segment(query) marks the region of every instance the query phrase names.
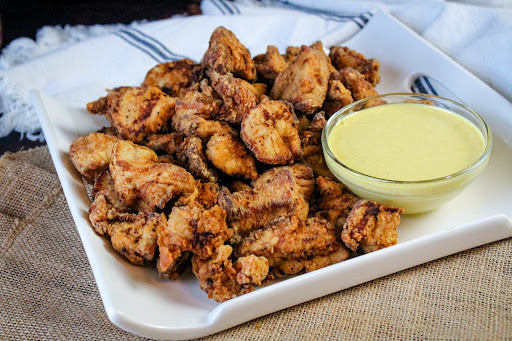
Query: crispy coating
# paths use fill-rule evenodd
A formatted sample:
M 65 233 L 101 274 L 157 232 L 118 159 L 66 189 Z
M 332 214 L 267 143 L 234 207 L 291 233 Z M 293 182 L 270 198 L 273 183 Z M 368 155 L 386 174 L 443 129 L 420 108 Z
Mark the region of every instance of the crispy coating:
M 256 229 L 261 228 L 276 218 L 283 217 L 297 216 L 301 220 L 306 220 L 309 208 L 308 204 L 301 193 L 290 169 L 281 169 L 265 182 L 249 191 L 243 191 L 231 193 L 224 187 L 219 194 L 219 205 L 227 211 L 228 223 L 234 230 L 234 234 L 233 241 L 236 242 L 241 237 Z
M 231 73 L 235 76 L 251 81 L 256 80 L 256 70 L 249 51 L 236 37 L 230 30 L 220 26 L 211 35 L 208 48 L 203 57 L 202 63 L 206 68 L 218 73 L 223 74 Z
M 327 166 L 325 162 L 323 151 L 321 143 L 321 132 L 308 130 L 304 131 L 300 134 L 302 148 L 303 152 L 303 162 L 312 168 L 315 176 L 322 176 L 326 177 L 335 178 L 334 177 Z
M 234 180 L 229 183 L 228 186 L 229 191 L 233 192 L 244 191 L 251 191 L 252 189 L 252 187 L 244 182 L 239 180 Z M 255 182 L 257 180 L 256 178 Z
M 271 91 L 271 97 L 274 99 L 279 99 L 288 101 L 293 104 L 294 108 L 299 111 L 307 114 L 311 114 L 321 107 L 326 97 L 329 75 L 329 63 L 324 52 L 314 47 L 302 46 L 297 58 L 284 70 L 277 76 Z
M 172 117 L 172 126 L 176 131 L 188 136 L 196 136 L 204 140 L 207 140 L 216 134 L 221 134 L 228 133 L 235 134 L 234 129 L 229 126 L 229 123 L 205 119 L 197 115 L 178 112 Z
M 317 188 L 316 203 L 318 211 L 316 215 L 325 218 L 330 222 L 337 227 L 341 227 L 344 223 L 347 216 L 356 202 L 360 199 L 349 191 L 343 184 L 330 178 L 319 176 L 316 180 Z
M 159 253 L 160 257 L 158 264 L 158 268 L 159 273 L 169 273 L 169 269 L 181 258 L 183 253 L 190 251 L 195 255 L 202 259 L 208 258 L 213 255 L 214 251 L 232 236 L 232 229 L 228 228 L 226 221 L 226 211 L 217 205 L 207 209 L 196 203 L 192 203 L 186 206 L 173 207 L 171 214 L 169 216 L 167 224 L 163 224 L 157 227 Z
M 106 169 L 98 174 L 96 178 L 93 186 L 92 193 L 93 198 L 99 195 L 103 195 L 108 204 L 115 208 L 119 212 L 127 212 L 132 211 L 122 201 L 118 199 L 118 196 L 115 191 L 115 184 L 113 179 L 110 174 L 110 172 Z
M 242 79 L 234 77 L 230 75 L 220 75 L 214 72 L 211 76 L 214 88 L 218 94 L 222 97 L 223 103 L 219 113 L 216 118 L 216 119 L 232 123 L 239 124 L 242 120 L 243 115 L 258 103 L 259 94 L 260 90 L 256 89 L 252 84 Z
M 252 186 L 256 188 L 263 185 L 267 182 L 272 180 L 276 173 L 281 170 L 286 169 L 290 171 L 298 187 L 297 188 L 304 197 L 308 202 L 311 198 L 315 188 L 315 180 L 314 176 L 313 171 L 310 167 L 304 164 L 300 163 L 296 163 L 289 166 L 285 166 L 272 168 L 266 171 L 260 175 L 257 179 L 252 182 Z
M 351 93 L 340 80 L 336 79 L 330 79 L 328 83 L 328 89 L 326 99 L 323 105 L 323 109 L 329 117 L 336 112 L 345 106 L 353 102 L 354 100 Z M 337 73 L 331 73 L 332 77 L 336 77 Z
M 121 87 L 109 91 L 107 96 L 96 101 L 87 104 L 87 110 L 93 114 L 104 115 L 122 138 L 135 142 L 139 142 L 143 140 L 146 135 L 152 134 L 158 132 L 174 114 L 176 99 L 168 96 L 157 87 L 149 87 L 145 88 L 137 87 Z
M 349 249 L 353 251 L 360 250 L 365 253 L 375 251 L 396 244 L 397 240 L 397 227 L 400 223 L 400 215 L 404 210 L 400 208 L 395 208 L 369 200 L 359 200 L 353 207 L 343 227 L 341 235 L 342 240 Z
M 141 144 L 157 152 L 164 152 L 171 155 L 175 155 L 179 147 L 182 143 L 184 138 L 183 134 L 172 132 L 173 133 L 161 134 L 152 134 L 147 136 Z
M 340 80 L 344 85 L 351 93 L 354 100 L 358 100 L 369 97 L 374 96 L 379 94 L 372 85 L 371 83 L 367 82 L 362 74 L 351 68 L 347 67 L 331 74 L 331 79 L 336 80 Z
M 258 176 L 254 160 L 247 149 L 238 137 L 230 133 L 214 134 L 207 143 L 206 155 L 209 161 L 217 168 L 226 174 L 233 176 L 239 176 L 248 179 L 254 179 Z
M 98 194 L 92 204 L 89 211 L 89 218 L 93 227 L 98 234 L 105 235 L 109 235 L 113 248 L 124 256 L 131 262 L 141 266 L 144 262 L 153 260 L 157 244 L 157 238 L 156 229 L 165 224 L 166 220 L 164 214 L 139 212 L 137 213 L 126 213 L 120 212 L 110 205 L 103 194 Z
M 217 182 L 218 178 L 216 171 L 210 168 L 204 153 L 201 139 L 197 137 L 186 137 L 177 150 L 177 157 L 179 162 L 196 178 L 212 182 Z
M 299 259 L 282 259 L 272 270 L 272 275 L 276 277 L 280 277 L 291 274 L 297 273 L 303 269 L 307 272 L 309 272 L 334 264 L 344 261 L 349 257 L 349 250 L 345 246 L 340 243 L 336 243 L 332 245 L 333 252 L 326 255 L 319 255 L 311 258 Z
M 85 137 L 80 137 L 72 142 L 70 149 L 70 157 L 71 161 L 75 167 L 89 182 L 93 182 L 96 176 L 104 170 L 108 169 L 111 158 L 112 147 L 119 140 L 115 137 L 101 133 L 92 133 Z
M 205 119 L 212 119 L 218 114 L 222 104 L 222 100 L 215 95 L 212 87 L 208 85 L 207 79 L 204 79 L 197 87 L 183 95 L 176 103 L 176 112 L 181 115 L 186 114 L 199 116 Z
M 301 156 L 302 152 L 300 140 L 297 128 L 298 124 L 298 120 L 294 113 L 293 108 L 290 104 L 282 101 L 271 101 L 270 100 L 262 103 L 250 110 L 244 117 L 241 126 L 240 136 L 250 150 L 259 161 L 269 164 L 283 164 L 291 162 L 295 158 Z
M 206 209 L 209 209 L 218 204 L 218 198 L 220 191 L 220 186 L 216 183 L 207 182 L 203 182 L 199 184 L 199 192 L 195 202 L 202 206 Z
M 188 58 L 176 61 L 168 62 L 157 65 L 148 71 L 144 81 L 141 86 L 145 87 L 154 86 L 158 86 L 165 92 L 173 96 L 177 96 L 181 88 L 188 88 L 192 83 L 198 79 L 200 71 L 200 66 Z
M 348 48 L 347 47 L 333 46 L 330 50 L 330 57 L 333 65 L 336 69 L 340 70 L 346 67 L 349 67 L 354 69 L 361 73 L 364 77 L 372 86 L 376 86 L 380 81 L 380 73 L 379 75 L 380 62 L 375 59 L 371 59 L 367 60 L 362 54 Z
M 259 284 L 262 278 L 266 278 L 268 271 L 268 266 L 265 267 L 265 261 L 262 257 L 254 258 L 254 257 L 238 259 L 234 265 L 230 257 L 233 250 L 231 246 L 227 245 L 223 245 L 216 249 L 215 254 L 206 260 L 194 255 L 192 259 L 192 268 L 194 273 L 199 280 L 201 289 L 207 293 L 209 298 L 213 298 L 216 302 L 223 302 L 252 291 L 253 289 L 253 284 Z
M 277 46 L 268 45 L 267 49 L 265 54 L 261 54 L 253 58 L 259 79 L 270 82 L 273 82 L 279 73 L 288 67 L 288 63 L 284 60 L 286 59 L 280 55 Z
M 288 47 L 287 47 L 285 51 L 285 55 L 283 57 L 288 64 L 288 65 L 294 62 L 299 54 L 301 50 L 301 48 L 300 47 L 290 46 Z
M 237 245 L 236 254 L 240 256 L 245 256 L 251 254 L 268 258 L 270 268 L 278 267 L 283 274 L 293 274 L 298 272 L 306 267 L 311 270 L 317 269 L 323 265 L 329 265 L 329 258 L 319 259 L 314 259 L 314 257 L 321 256 L 327 256 L 336 252 L 337 256 L 331 257 L 334 260 L 345 260 L 348 256 L 348 251 L 337 241 L 334 227 L 326 221 L 316 218 L 310 218 L 305 222 L 300 220 L 296 217 L 279 218 L 271 222 L 263 228 L 252 232 Z M 343 257 L 339 257 L 339 252 L 341 248 L 345 249 Z
M 157 155 L 149 148 L 136 145 L 129 141 L 119 141 L 113 146 L 112 161 L 109 168 L 115 183 L 115 190 L 122 202 L 127 206 L 134 207 L 143 212 L 151 212 L 158 208 L 162 209 L 170 199 L 175 200 L 179 204 L 186 204 L 197 196 L 198 189 L 195 180 L 191 174 L 181 167 L 168 163 L 157 163 L 158 159 Z
M 310 128 L 311 131 L 319 132 L 323 132 L 322 131 L 324 127 L 327 123 L 327 121 L 325 117 L 325 112 L 321 111 L 321 112 L 316 113 L 311 121 Z

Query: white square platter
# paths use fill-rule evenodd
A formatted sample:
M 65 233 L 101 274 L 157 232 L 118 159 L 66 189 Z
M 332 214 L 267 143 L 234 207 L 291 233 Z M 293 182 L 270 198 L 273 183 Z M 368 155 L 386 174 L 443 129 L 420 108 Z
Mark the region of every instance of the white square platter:
M 107 315 L 112 322 L 123 329 L 142 336 L 160 339 L 185 339 L 209 335 L 258 317 L 439 258 L 474 247 L 512 236 L 512 104 L 451 59 L 385 12 L 378 12 L 358 34 L 343 44 L 380 61 L 382 81 L 377 88 L 379 93 L 396 92 L 409 92 L 411 82 L 419 75 L 427 75 L 450 89 L 460 100 L 480 114 L 489 124 L 493 133 L 494 145 L 489 165 L 483 175 L 458 197 L 434 212 L 413 216 L 404 216 L 398 230 L 398 244 L 393 246 L 309 273 L 296 276 L 256 290 L 251 293 L 220 304 L 208 299 L 206 294 L 200 290 L 198 282 L 189 271 L 176 281 L 160 280 L 155 267 L 138 267 L 130 264 L 114 251 L 109 242 L 95 233 L 87 220 L 90 201 L 81 178 L 69 160 L 69 146 L 74 139 L 95 131 L 106 124 L 103 118 L 91 115 L 84 108 L 65 105 L 54 97 L 35 91 L 31 95 L 39 116 L 55 166 L 99 289 Z M 104 89 L 90 88 L 90 100 Z

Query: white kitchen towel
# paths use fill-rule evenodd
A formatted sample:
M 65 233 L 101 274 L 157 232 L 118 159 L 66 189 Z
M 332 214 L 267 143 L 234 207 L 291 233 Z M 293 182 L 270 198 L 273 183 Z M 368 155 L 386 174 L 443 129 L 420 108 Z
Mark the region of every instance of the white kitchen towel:
M 253 55 L 263 53 L 268 44 L 276 45 L 282 52 L 286 46 L 308 44 L 320 39 L 326 47 L 344 42 L 362 29 L 378 9 L 389 12 L 449 55 L 507 98 L 512 99 L 512 11 L 500 10 L 435 1 L 352 1 L 320 0 L 312 2 L 304 0 L 276 1 L 238 0 L 202 0 L 203 15 L 190 17 L 176 16 L 169 19 L 151 22 L 140 22 L 127 25 L 56 27 L 46 27 L 39 32 L 35 42 L 26 38 L 12 42 L 3 52 L 0 63 L 3 68 L 0 72 L 0 138 L 13 130 L 27 134 L 35 134 L 40 128 L 28 95 L 30 89 L 37 89 L 59 98 L 66 103 L 80 106 L 105 94 L 103 90 L 123 85 L 137 85 L 141 83 L 147 71 L 156 64 L 186 57 L 199 62 L 207 48 L 210 34 L 218 26 L 222 25 L 233 31 Z

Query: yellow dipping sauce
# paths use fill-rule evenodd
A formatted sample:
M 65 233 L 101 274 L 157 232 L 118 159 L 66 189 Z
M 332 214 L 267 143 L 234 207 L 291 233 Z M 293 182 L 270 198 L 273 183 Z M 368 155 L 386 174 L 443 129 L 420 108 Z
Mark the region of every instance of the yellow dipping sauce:
M 363 174 L 382 179 L 404 181 L 413 181 L 433 179 L 447 176 L 459 172 L 474 163 L 482 154 L 486 146 L 484 137 L 477 127 L 465 118 L 451 112 L 435 106 L 411 103 L 396 103 L 372 107 L 350 115 L 338 122 L 331 130 L 328 141 L 329 147 L 336 158 L 347 166 Z

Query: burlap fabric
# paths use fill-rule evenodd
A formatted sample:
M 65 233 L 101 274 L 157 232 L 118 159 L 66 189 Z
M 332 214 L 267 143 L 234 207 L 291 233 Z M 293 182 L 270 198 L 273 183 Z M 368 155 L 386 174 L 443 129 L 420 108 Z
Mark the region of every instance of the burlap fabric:
M 206 338 L 210 340 L 264 340 L 269 339 L 292 340 L 375 339 L 395 340 L 488 339 L 512 339 L 512 238 L 477 248 L 435 261 L 257 319 Z M 96 340 L 125 339 L 135 340 L 139 338 L 116 327 L 107 318 L 91 271 L 47 149 L 43 148 L 3 156 L 0 164 L 0 339 L 74 339 L 92 339 Z

